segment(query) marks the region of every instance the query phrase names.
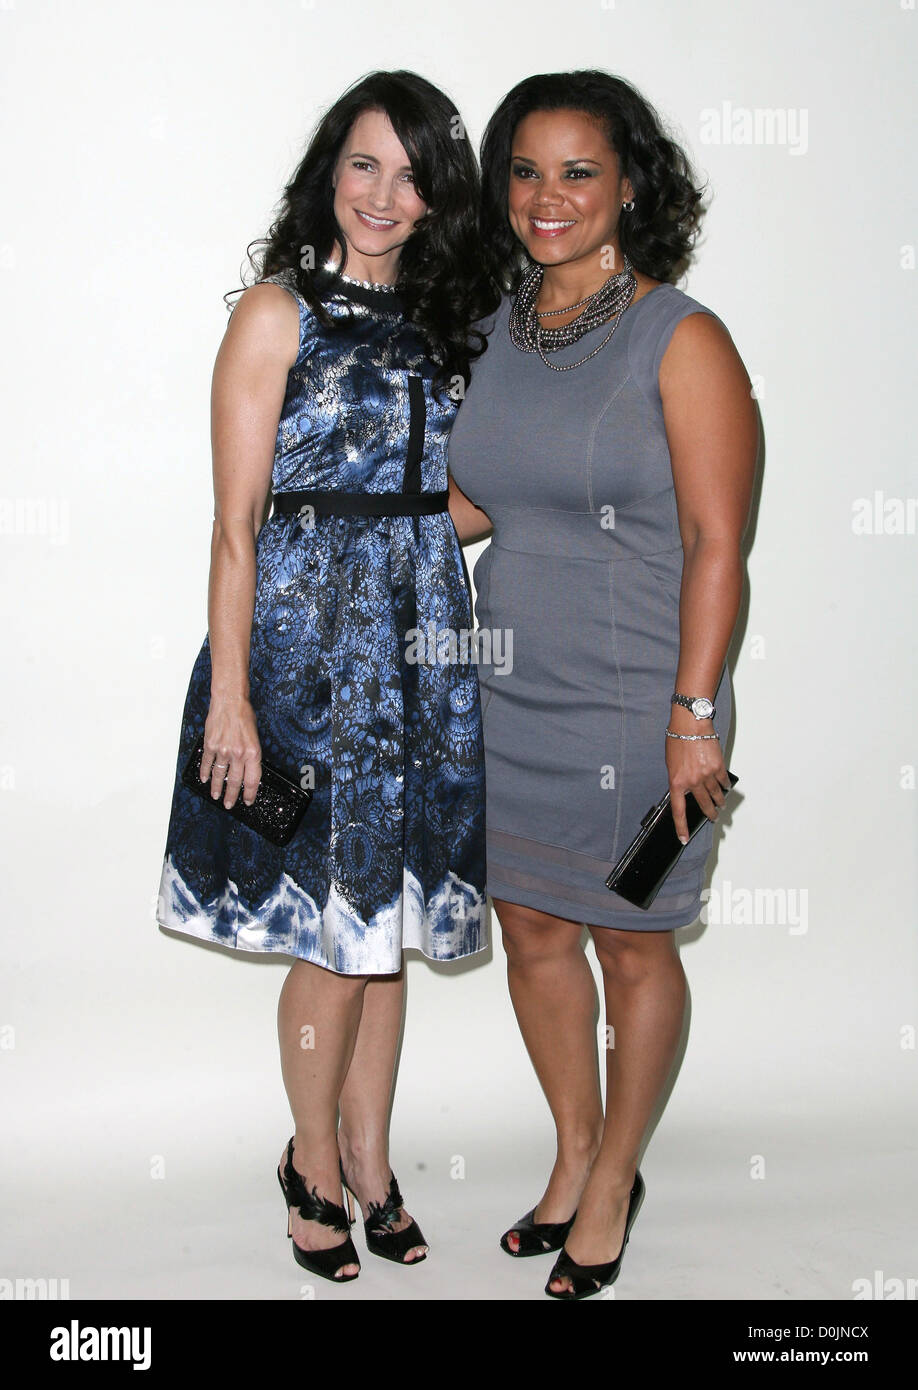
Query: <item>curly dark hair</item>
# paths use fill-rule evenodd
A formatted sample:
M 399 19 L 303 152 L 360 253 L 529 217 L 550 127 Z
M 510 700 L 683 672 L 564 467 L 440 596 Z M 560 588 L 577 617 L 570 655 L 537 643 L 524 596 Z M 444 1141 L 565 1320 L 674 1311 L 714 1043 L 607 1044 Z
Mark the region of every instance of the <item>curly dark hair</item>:
M 663 122 L 651 104 L 626 80 L 597 69 L 536 75 L 517 84 L 503 99 L 486 127 L 481 150 L 483 193 L 482 234 L 492 259 L 493 274 L 507 291 L 515 292 L 524 269 L 532 262 L 507 221 L 508 190 L 513 136 L 520 121 L 534 111 L 569 110 L 582 112 L 598 123 L 619 160 L 621 173 L 632 181 L 635 208 L 621 219 L 618 230 L 621 248 L 637 270 L 662 281 L 676 281 L 687 266 L 703 212 L 702 203 L 704 188 L 695 187 L 695 176 L 684 150 L 664 131 Z
M 385 112 L 409 158 L 417 192 L 428 207 L 400 252 L 398 286 L 404 300 L 406 316 L 415 324 L 436 367 L 434 386 L 442 392 L 456 375 L 470 382 L 470 363 L 486 349 L 486 338 L 470 325 L 495 310 L 500 292 L 488 269 L 480 238 L 480 183 L 477 162 L 455 106 L 439 89 L 412 71 L 374 71 L 351 86 L 323 116 L 310 139 L 306 153 L 285 189 L 268 235 L 246 248 L 259 281 L 286 268 L 295 272 L 298 289 L 325 327 L 333 330 L 335 322 L 327 312 L 313 281 L 313 272 L 322 268 L 337 246 L 339 269 L 346 268 L 347 248 L 334 215 L 332 175 L 342 147 L 355 120 L 369 109 Z M 251 246 L 262 246 L 258 264 L 251 254 Z

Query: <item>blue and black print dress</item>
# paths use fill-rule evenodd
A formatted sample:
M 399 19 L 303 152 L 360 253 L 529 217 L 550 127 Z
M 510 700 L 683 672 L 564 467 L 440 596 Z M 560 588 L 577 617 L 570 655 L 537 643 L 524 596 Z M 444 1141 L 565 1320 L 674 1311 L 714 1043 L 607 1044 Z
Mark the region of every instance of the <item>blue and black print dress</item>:
M 281 510 L 285 493 L 432 493 L 447 489 L 446 444 L 458 403 L 432 391 L 433 368 L 396 292 L 363 287 L 321 271 L 314 280 L 336 326 L 323 328 L 286 271 L 267 278 L 289 290 L 300 306 L 300 348 L 288 382 L 277 434 L 272 479 L 274 511 L 256 538 L 257 573 L 250 655 L 250 694 L 264 757 L 299 782 L 308 768 L 314 796 L 291 843 L 282 849 L 183 786 L 180 776 L 208 714 L 211 677 L 209 638 L 194 663 L 184 710 L 157 911 L 158 924 L 191 936 L 249 951 L 285 953 L 344 974 L 394 973 L 401 968 L 403 948 L 415 948 L 436 961 L 468 956 L 486 947 L 483 746 L 477 674 L 469 643 L 454 639 L 472 629 L 468 573 L 449 512 L 415 515 L 301 514 Z

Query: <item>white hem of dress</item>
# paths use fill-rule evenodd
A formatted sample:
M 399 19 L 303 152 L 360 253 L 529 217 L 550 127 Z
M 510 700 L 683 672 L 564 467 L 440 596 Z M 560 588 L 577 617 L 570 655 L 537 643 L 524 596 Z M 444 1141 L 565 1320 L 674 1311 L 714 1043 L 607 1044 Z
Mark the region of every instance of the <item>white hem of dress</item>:
M 403 891 L 365 923 L 353 913 L 333 882 L 325 908 L 320 912 L 313 898 L 285 872 L 272 893 L 252 912 L 239 902 L 237 885 L 228 879 L 223 895 L 207 905 L 201 904 L 169 855 L 164 860 L 156 911 L 156 923 L 170 930 L 233 949 L 260 954 L 282 954 L 305 960 L 342 975 L 396 974 L 401 968 L 404 949 L 417 949 L 429 960 L 441 962 L 466 958 L 487 948 L 486 897 L 451 871 L 426 905 L 420 882 L 406 865 L 403 872 Z M 430 922 L 446 916 L 455 923 L 451 931 L 437 932 L 435 951 Z M 221 916 L 227 926 L 218 928 Z

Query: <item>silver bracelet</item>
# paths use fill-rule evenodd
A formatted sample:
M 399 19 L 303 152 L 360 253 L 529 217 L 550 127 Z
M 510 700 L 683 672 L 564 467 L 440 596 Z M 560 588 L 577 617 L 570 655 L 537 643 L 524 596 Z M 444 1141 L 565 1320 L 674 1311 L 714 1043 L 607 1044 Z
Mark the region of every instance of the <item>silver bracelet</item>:
M 718 734 L 703 735 L 684 735 L 676 733 L 666 729 L 665 732 L 667 737 L 680 739 L 686 741 L 694 741 L 718 739 Z

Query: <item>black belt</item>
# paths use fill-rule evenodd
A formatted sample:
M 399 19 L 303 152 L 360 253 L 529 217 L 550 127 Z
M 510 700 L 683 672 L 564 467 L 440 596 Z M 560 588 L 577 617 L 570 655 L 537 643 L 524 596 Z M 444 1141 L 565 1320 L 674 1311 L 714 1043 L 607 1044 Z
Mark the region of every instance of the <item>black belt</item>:
M 447 511 L 449 495 L 448 490 L 422 493 L 389 492 L 371 493 L 351 493 L 340 491 L 285 491 L 274 495 L 274 513 L 279 514 L 297 514 L 308 505 L 318 515 L 360 515 L 381 516 L 404 515 L 426 515 Z

